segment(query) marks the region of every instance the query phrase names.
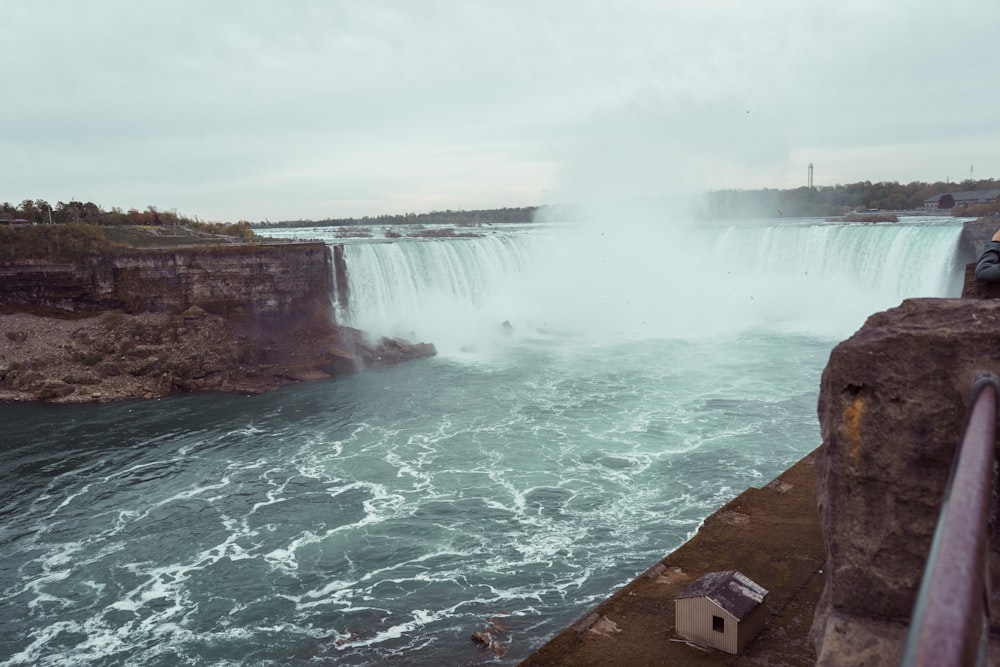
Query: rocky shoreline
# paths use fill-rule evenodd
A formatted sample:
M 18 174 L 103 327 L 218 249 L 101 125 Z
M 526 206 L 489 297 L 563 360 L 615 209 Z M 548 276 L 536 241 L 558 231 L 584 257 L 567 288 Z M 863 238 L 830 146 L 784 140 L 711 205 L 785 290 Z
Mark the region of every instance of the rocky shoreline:
M 73 314 L 17 311 L 0 313 L 0 401 L 42 401 L 52 403 L 79 403 L 160 397 L 201 390 L 260 394 L 298 381 L 321 379 L 434 355 L 434 345 L 383 338 L 371 344 L 361 332 L 316 319 L 294 326 L 275 326 L 231 320 L 193 305 L 180 314 L 153 312 L 130 314 L 115 310 L 83 317 Z

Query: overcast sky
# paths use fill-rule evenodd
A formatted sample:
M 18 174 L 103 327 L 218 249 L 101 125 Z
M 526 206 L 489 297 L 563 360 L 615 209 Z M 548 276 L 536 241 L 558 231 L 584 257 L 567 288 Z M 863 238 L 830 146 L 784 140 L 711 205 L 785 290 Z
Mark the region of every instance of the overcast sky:
M 805 186 L 810 161 L 817 186 L 866 180 L 929 181 L 1000 177 L 1000 4 L 994 0 L 925 1 L 677 0 L 296 0 L 292 2 L 210 1 L 0 0 L 0 200 L 93 201 L 106 208 L 155 206 L 208 220 L 320 218 L 558 203 L 596 197 L 663 196 L 724 188 Z

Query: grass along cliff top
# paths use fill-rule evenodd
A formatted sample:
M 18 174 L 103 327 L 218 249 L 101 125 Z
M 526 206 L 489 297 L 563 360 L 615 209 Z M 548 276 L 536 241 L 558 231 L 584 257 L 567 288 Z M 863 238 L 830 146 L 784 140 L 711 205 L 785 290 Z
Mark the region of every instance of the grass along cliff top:
M 215 223 L 200 223 L 172 226 L 134 225 L 98 225 L 79 222 L 72 222 L 65 224 L 14 224 L 0 225 L 0 261 L 13 261 L 25 259 L 53 259 L 72 260 L 86 255 L 111 254 L 137 249 L 153 249 L 255 242 L 258 238 L 246 223 L 227 224 Z

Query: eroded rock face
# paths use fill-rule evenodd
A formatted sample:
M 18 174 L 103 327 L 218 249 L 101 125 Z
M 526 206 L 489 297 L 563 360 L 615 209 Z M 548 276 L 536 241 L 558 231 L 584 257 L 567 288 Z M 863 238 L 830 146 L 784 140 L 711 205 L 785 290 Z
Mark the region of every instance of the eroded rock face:
M 820 665 L 897 665 L 933 535 L 952 459 L 959 439 L 967 396 L 977 371 L 992 371 L 1000 376 L 1000 300 L 911 299 L 892 309 L 873 315 L 857 333 L 834 349 L 822 377 L 818 409 L 824 443 L 818 459 L 818 500 L 827 553 L 827 584 L 814 619 L 813 634 Z M 1000 582 L 1000 548 L 993 544 L 991 580 Z M 1000 596 L 994 596 L 992 624 L 1000 623 Z
M 105 257 L 85 257 L 77 264 L 54 264 L 36 259 L 0 264 L 0 400 L 39 400 L 53 402 L 78 402 L 157 397 L 180 392 L 205 391 L 263 392 L 296 381 L 319 379 L 434 355 L 434 346 L 386 338 L 371 343 L 357 330 L 337 326 L 333 318 L 334 291 L 330 250 L 324 243 L 305 243 L 147 250 Z M 345 268 L 341 260 L 337 279 L 346 286 Z M 338 295 L 345 306 L 347 293 L 342 289 Z
M 983 282 L 975 279 L 975 263 L 971 263 L 966 265 L 962 295 L 962 299 L 989 299 L 1000 298 L 1000 282 Z
M 985 242 L 989 241 L 1000 225 L 1000 219 L 986 217 L 973 220 L 968 220 L 963 223 L 958 250 L 960 262 L 974 262 L 981 251 Z
M 279 318 L 298 315 L 316 306 L 330 310 L 333 285 L 331 250 L 322 242 L 298 244 L 206 246 L 169 249 L 136 250 L 111 256 L 85 256 L 75 263 L 31 259 L 0 263 L 0 305 L 17 309 L 45 309 L 82 314 L 97 314 L 109 310 L 120 310 L 129 314 L 148 312 L 180 312 L 194 304 L 226 317 Z
M 287 326 L 232 321 L 194 306 L 180 314 L 150 313 L 131 315 L 115 311 L 88 318 L 67 319 L 20 313 L 0 313 L 0 373 L 0 400 L 35 400 L 63 403 L 158 397 L 176 393 L 203 391 L 228 391 L 258 393 L 299 381 L 320 379 L 433 355 L 433 345 L 384 340 L 381 344 L 367 344 L 360 332 L 322 320 L 306 320 Z

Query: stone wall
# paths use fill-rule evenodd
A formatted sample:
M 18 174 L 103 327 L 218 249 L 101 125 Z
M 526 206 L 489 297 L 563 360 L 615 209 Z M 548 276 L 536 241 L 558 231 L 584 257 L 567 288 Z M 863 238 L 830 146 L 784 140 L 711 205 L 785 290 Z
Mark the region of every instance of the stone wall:
M 332 317 L 330 306 L 333 295 L 332 260 L 329 247 L 322 243 L 193 247 L 174 249 L 138 250 L 112 256 L 86 257 L 75 263 L 55 263 L 38 260 L 26 260 L 0 264 L 0 303 L 10 309 L 51 309 L 81 314 L 117 309 L 130 314 L 149 312 L 181 313 L 192 305 L 234 319 L 246 318 L 279 321 L 289 317 L 300 318 L 304 314 Z
M 1000 299 L 910 299 L 893 309 L 871 316 L 859 331 L 834 349 L 822 376 L 818 409 L 823 440 L 818 459 L 818 500 L 827 553 L 826 586 L 812 628 L 820 665 L 897 665 L 931 543 L 954 452 L 959 440 L 967 396 L 978 370 L 1000 374 Z M 991 581 L 1000 582 L 1000 545 L 991 545 Z M 1000 596 L 993 595 L 991 623 L 1000 623 Z

